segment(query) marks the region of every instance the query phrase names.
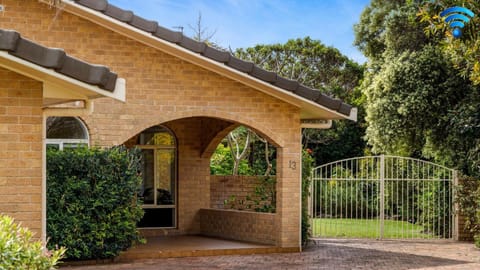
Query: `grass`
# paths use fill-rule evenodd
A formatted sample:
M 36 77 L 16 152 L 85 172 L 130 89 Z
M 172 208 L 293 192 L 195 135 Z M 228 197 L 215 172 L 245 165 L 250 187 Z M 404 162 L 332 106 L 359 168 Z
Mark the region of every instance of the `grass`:
M 379 238 L 380 232 L 380 224 L 378 219 L 348 219 L 319 218 L 313 219 L 312 234 L 315 237 L 333 237 L 356 238 Z M 430 234 L 423 233 L 424 229 L 422 226 L 405 221 L 385 220 L 384 223 L 384 232 L 383 239 L 431 239 L 436 237 Z

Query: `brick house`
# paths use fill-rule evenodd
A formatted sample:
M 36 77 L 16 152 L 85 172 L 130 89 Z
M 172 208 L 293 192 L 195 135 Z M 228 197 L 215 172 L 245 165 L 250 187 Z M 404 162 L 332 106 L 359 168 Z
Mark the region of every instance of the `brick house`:
M 231 218 L 228 213 L 209 213 L 210 201 L 210 158 L 217 145 L 229 132 L 240 125 L 248 126 L 266 138 L 277 147 L 277 213 L 270 216 L 270 226 L 265 233 L 265 222 L 255 222 L 256 216 L 239 226 L 249 226 L 249 235 L 237 236 L 241 240 L 258 240 L 291 250 L 300 250 L 301 127 L 327 128 L 333 119 L 356 119 L 356 109 L 338 100 L 237 58 L 160 26 L 154 22 L 109 4 L 104 0 L 87 0 L 63 1 L 55 7 L 51 3 L 59 1 L 25 0 L 4 0 L 1 5 L 0 18 L 0 163 L 0 212 L 14 217 L 42 237 L 46 238 L 45 157 L 46 146 L 62 148 L 81 143 L 98 146 L 128 145 L 142 147 L 145 162 L 143 191 L 146 215 L 142 224 L 145 234 L 217 234 L 213 231 L 229 223 L 209 226 L 208 222 L 217 222 Z

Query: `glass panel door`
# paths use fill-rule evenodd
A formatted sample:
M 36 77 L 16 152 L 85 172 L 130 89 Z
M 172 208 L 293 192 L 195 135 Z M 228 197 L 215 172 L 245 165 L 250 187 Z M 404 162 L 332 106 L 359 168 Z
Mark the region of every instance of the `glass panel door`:
M 176 186 L 176 141 L 171 131 L 161 126 L 155 126 L 147 129 L 138 135 L 138 147 L 142 149 L 143 160 L 142 171 L 143 181 L 139 196 L 143 199 L 144 203 L 143 207 L 145 212 L 144 216 L 138 225 L 139 227 L 160 228 L 172 228 L 176 227 L 176 199 L 177 195 Z
M 154 188 L 155 186 L 154 167 L 155 162 L 154 157 L 154 149 L 143 149 L 142 152 L 143 161 L 142 168 L 143 183 L 140 192 L 140 197 L 143 198 L 144 205 L 154 205 L 155 199 L 155 195 Z
M 175 153 L 173 149 L 157 149 L 156 152 L 156 184 L 158 194 L 157 199 L 157 205 L 165 205 L 175 206 L 175 158 Z

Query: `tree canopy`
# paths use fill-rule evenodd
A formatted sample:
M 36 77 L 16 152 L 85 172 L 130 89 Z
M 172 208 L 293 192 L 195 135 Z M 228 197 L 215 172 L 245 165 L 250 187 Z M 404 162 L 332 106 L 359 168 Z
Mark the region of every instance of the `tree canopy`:
M 309 37 L 292 39 L 283 44 L 261 45 L 243 49 L 237 49 L 235 53 L 238 57 L 255 63 L 266 70 L 273 71 L 287 78 L 296 80 L 305 85 L 320 90 L 324 93 L 344 99 L 352 95 L 359 81 L 362 77 L 363 67 L 340 53 L 338 49 L 326 46 L 317 40 L 314 40 Z
M 357 123 L 350 121 L 335 121 L 332 128 L 328 130 L 322 130 L 304 129 L 303 134 L 303 144 L 305 148 L 311 149 L 318 164 L 324 163 L 342 158 L 363 155 L 365 144 L 362 138 L 364 134 L 363 109 L 363 96 L 357 87 L 363 76 L 364 67 L 341 54 L 339 50 L 333 47 L 326 46 L 318 40 L 314 40 L 309 37 L 288 40 L 285 44 L 259 45 L 243 49 L 239 49 L 234 53 L 242 59 L 253 62 L 265 69 L 275 72 L 284 77 L 298 81 L 307 86 L 317 89 L 323 93 L 339 98 L 359 108 L 359 119 Z
M 446 53 L 444 39 L 437 35 L 427 35 L 424 30 L 429 27 L 429 22 L 418 16 L 419 10 L 426 4 L 422 1 L 394 1 L 372 0 L 370 6 L 365 9 L 361 16 L 360 22 L 355 26 L 356 36 L 356 44 L 368 58 L 368 62 L 364 80 L 360 88 L 366 97 L 366 119 L 367 125 L 366 138 L 374 153 L 388 153 L 406 155 L 431 159 L 461 168 L 465 173 L 476 173 L 474 157 L 478 147 L 478 137 L 480 130 L 477 111 L 480 90 L 470 81 L 457 72 L 455 60 L 450 54 Z
M 480 84 L 480 36 L 478 31 L 480 24 L 480 2 L 476 0 L 463 0 L 461 6 L 468 8 L 476 14 L 465 26 L 462 30 L 463 33 L 460 38 L 455 38 L 452 34 L 452 28 L 445 22 L 445 18 L 440 16 L 440 13 L 449 7 L 458 5 L 458 1 L 449 0 L 427 1 L 421 6 L 419 14 L 421 18 L 422 22 L 426 22 L 425 32 L 429 37 L 442 39 L 439 46 L 443 51 L 451 60 L 455 67 L 463 77 L 468 78 L 476 85 Z

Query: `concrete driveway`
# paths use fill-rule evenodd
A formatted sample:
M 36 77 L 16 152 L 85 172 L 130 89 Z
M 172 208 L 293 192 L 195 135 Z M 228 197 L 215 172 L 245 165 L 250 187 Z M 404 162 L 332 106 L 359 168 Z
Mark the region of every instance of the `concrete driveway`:
M 164 269 L 168 270 L 179 269 L 376 269 L 395 270 L 418 269 L 457 269 L 480 270 L 480 251 L 474 248 L 473 244 L 469 243 L 446 241 L 441 240 L 424 242 L 399 241 L 353 240 L 321 239 L 316 241 L 301 253 L 283 254 L 253 255 L 242 255 L 202 257 L 145 260 L 131 263 L 88 266 L 65 266 L 60 269 L 80 270 L 101 269 L 134 269 L 145 270 Z

